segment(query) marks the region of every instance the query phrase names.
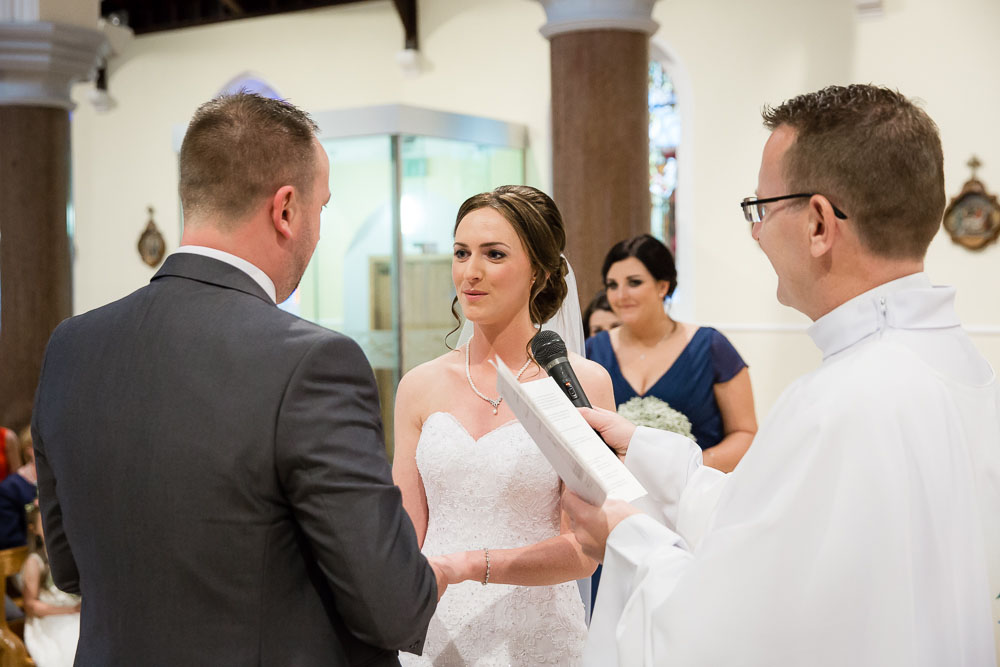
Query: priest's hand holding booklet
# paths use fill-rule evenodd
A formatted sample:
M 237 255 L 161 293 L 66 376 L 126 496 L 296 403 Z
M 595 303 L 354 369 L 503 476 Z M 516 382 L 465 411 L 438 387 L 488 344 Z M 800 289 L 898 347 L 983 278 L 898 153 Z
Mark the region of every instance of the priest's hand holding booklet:
M 609 448 L 610 447 L 621 460 L 625 458 L 629 444 L 638 426 L 613 411 L 600 408 L 579 408 L 580 413 L 588 423 L 597 433 Z
M 593 505 L 601 506 L 608 499 L 631 502 L 645 496 L 646 491 L 622 462 L 605 444 L 551 377 L 520 384 L 501 360 L 497 359 L 497 387 L 500 394 L 569 490 Z
M 573 491 L 566 490 L 562 498 L 562 506 L 571 519 L 575 537 L 586 555 L 593 559 L 603 563 L 606 545 L 609 534 L 620 522 L 629 516 L 641 512 L 637 508 L 623 501 L 609 498 L 602 506 L 594 506 L 582 500 Z M 629 445 L 637 426 L 614 412 L 600 408 L 579 408 L 579 412 L 607 445 L 623 462 Z

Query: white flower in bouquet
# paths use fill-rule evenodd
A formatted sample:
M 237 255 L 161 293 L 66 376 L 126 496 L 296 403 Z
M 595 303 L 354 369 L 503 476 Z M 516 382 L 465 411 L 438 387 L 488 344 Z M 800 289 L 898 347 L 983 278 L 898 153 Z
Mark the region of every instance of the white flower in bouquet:
M 691 430 L 691 422 L 683 413 L 671 407 L 664 401 L 653 396 L 642 397 L 634 397 L 618 407 L 618 413 L 630 421 L 637 425 L 650 427 L 677 433 L 689 438 L 695 440 Z

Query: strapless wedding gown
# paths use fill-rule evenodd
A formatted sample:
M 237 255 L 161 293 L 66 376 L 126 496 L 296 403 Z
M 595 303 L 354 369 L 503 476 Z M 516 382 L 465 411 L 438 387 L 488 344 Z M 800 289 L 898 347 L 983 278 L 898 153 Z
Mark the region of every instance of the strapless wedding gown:
M 559 478 L 518 421 L 511 421 L 475 440 L 450 413 L 435 412 L 425 420 L 415 455 L 425 490 L 429 514 L 423 554 L 431 556 L 488 547 L 492 550 L 527 546 L 560 534 Z M 586 633 L 584 607 L 575 581 L 552 586 L 525 587 L 469 581 L 448 587 L 430 624 L 422 656 L 400 653 L 403 666 L 579 665 Z

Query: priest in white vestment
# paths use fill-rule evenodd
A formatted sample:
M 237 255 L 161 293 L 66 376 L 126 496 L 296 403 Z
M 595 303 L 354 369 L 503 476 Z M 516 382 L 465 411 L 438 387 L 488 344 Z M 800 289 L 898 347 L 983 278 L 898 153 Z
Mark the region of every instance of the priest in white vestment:
M 940 144 L 931 119 L 896 92 L 870 86 L 848 86 L 802 96 L 764 113 L 772 134 L 764 150 L 756 197 L 743 202 L 753 233 L 779 276 L 778 299 L 815 320 L 808 333 L 824 355 L 821 367 L 792 384 L 779 399 L 738 468 L 728 475 L 702 465 L 699 447 L 681 436 L 632 426 L 612 413 L 584 411 L 609 444 L 626 451 L 625 462 L 650 493 L 636 507 L 614 500 L 597 509 L 568 492 L 563 503 L 585 552 L 605 563 L 587 646 L 586 665 L 779 666 L 845 665 L 953 667 L 996 665 L 1000 632 L 1000 386 L 993 370 L 966 336 L 954 311 L 955 289 L 933 286 L 923 270 L 923 255 L 940 222 L 944 199 Z

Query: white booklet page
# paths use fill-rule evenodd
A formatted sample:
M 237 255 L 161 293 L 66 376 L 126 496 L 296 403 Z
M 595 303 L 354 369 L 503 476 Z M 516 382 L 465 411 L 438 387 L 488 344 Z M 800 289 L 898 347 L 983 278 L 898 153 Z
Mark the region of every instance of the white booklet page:
M 593 430 L 551 377 L 520 384 L 503 362 L 497 359 L 497 389 L 556 472 L 570 489 L 591 504 L 600 505 L 609 497 L 631 502 L 646 495 L 646 491 L 625 466 Z

